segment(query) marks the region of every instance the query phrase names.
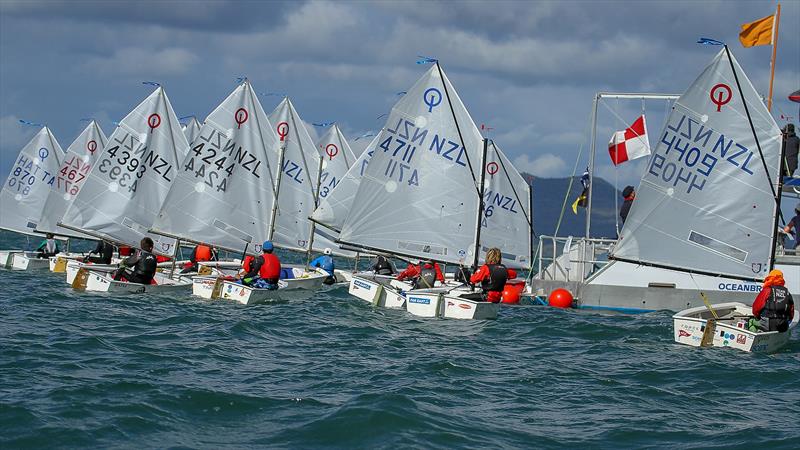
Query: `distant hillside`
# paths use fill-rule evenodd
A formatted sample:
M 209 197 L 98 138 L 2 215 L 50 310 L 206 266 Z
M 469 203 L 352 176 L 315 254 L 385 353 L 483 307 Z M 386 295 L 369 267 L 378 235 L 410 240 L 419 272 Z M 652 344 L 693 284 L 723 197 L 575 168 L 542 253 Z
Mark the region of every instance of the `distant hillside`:
M 565 193 L 569 185 L 570 178 L 542 178 L 523 173 L 523 177 L 532 183 L 534 200 L 534 228 L 537 235 L 553 235 L 561 212 Z M 616 237 L 615 222 L 618 212 L 615 206 L 615 195 L 621 207 L 621 193 L 615 189 L 613 185 L 600 178 L 594 178 L 593 197 L 592 226 L 591 233 L 593 237 Z M 572 211 L 571 206 L 582 190 L 579 176 L 574 178 L 567 200 L 566 208 L 558 234 L 560 236 L 585 236 L 585 209 L 579 207 L 577 216 Z

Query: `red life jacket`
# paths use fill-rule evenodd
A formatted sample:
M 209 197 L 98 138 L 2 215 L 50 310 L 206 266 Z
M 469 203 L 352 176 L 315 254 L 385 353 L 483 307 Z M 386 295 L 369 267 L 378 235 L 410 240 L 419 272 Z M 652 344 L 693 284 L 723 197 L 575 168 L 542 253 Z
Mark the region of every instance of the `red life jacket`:
M 251 255 L 247 255 L 244 260 L 243 263 L 243 269 L 245 273 L 246 273 L 250 272 L 251 264 L 254 261 L 255 257 Z
M 264 253 L 262 256 L 264 262 L 261 267 L 259 272 L 259 276 L 264 279 L 269 280 L 276 280 L 280 278 L 281 266 L 280 261 L 277 256 L 271 253 Z
M 211 247 L 204 245 L 197 245 L 195 251 L 195 260 L 199 262 L 202 261 L 211 261 Z

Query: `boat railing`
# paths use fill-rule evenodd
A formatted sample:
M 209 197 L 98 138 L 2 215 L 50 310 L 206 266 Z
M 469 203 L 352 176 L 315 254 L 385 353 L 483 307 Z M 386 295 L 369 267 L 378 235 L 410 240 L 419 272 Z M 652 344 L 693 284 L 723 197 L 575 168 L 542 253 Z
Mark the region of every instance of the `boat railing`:
M 540 235 L 538 243 L 539 247 L 534 265 L 538 269 L 535 279 L 555 281 L 583 281 L 594 272 L 608 263 L 607 254 L 616 242 L 616 239 L 563 237 Z

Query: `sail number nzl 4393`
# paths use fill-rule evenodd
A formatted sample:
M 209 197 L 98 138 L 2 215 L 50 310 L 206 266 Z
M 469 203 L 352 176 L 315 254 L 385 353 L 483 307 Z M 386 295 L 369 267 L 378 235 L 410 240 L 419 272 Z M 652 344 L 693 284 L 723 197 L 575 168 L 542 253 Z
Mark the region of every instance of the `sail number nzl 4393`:
M 120 187 L 126 188 L 129 193 L 135 193 L 139 182 L 149 170 L 167 182 L 172 183 L 171 174 L 173 170 L 173 165 L 148 147 L 132 134 L 128 133 L 120 138 L 114 138 L 114 144 L 102 156 L 97 170 L 107 176 L 109 180 L 117 182 Z

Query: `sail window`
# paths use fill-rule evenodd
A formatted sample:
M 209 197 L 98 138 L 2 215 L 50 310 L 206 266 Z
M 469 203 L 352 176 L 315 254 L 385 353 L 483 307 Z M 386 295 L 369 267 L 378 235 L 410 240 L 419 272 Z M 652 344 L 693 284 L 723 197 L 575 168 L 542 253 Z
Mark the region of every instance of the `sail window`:
M 405 250 L 420 253 L 424 253 L 434 255 L 447 256 L 447 248 L 430 244 L 424 244 L 409 242 L 402 241 L 398 241 L 398 250 Z
M 705 248 L 711 251 L 736 260 L 744 263 L 747 257 L 747 252 L 732 246 L 728 244 L 710 237 L 706 236 L 695 231 L 691 230 L 688 239 L 690 242 Z

